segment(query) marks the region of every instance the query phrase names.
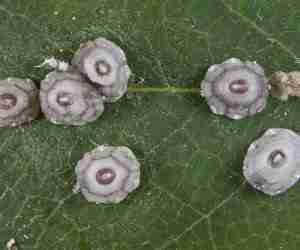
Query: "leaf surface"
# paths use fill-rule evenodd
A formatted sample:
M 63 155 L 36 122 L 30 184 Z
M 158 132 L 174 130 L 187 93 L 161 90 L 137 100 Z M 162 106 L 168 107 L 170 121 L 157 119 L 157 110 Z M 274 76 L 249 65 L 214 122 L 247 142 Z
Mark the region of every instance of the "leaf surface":
M 0 245 L 4 247 L 9 238 L 15 238 L 22 249 L 115 249 L 130 250 L 134 249 L 243 250 L 265 249 L 272 250 L 288 249 L 293 250 L 299 249 L 300 242 L 299 183 L 285 194 L 272 198 L 254 191 L 245 184 L 242 174 L 243 159 L 249 144 L 268 128 L 282 127 L 300 131 L 299 100 L 293 97 L 286 104 L 270 98 L 267 109 L 253 118 L 235 121 L 211 114 L 204 100 L 196 93 L 145 93 L 129 94 L 116 104 L 107 105 L 105 114 L 97 121 L 84 127 L 66 127 L 54 125 L 42 118 L 20 129 L 0 129 Z M 12 76 L 28 77 L 40 82 L 48 71 L 34 68 L 50 55 L 69 61 L 80 43 L 103 36 L 119 44 L 127 53 L 130 66 L 134 73 L 134 81 L 141 87 L 160 87 L 173 86 L 187 88 L 198 87 L 209 65 L 221 62 L 231 57 L 257 61 L 265 68 L 268 75 L 278 70 L 290 71 L 299 69 L 297 58 L 300 47 L 300 0 L 262 0 L 258 1 L 236 0 L 160 0 L 147 1 L 133 0 L 70 1 L 62 0 L 1 0 L 0 8 L 0 78 Z M 80 194 L 74 195 L 71 191 L 75 181 L 74 167 L 84 153 L 93 149 L 96 144 L 126 145 L 134 151 L 142 164 L 142 186 L 119 205 L 97 205 L 86 202 Z

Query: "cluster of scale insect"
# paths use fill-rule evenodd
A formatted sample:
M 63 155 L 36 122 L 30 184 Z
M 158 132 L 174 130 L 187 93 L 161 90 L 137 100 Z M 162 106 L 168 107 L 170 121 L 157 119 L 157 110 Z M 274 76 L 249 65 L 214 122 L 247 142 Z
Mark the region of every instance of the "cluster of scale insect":
M 104 102 L 116 102 L 126 93 L 129 78 L 131 74 L 124 51 L 114 43 L 104 38 L 100 38 L 83 43 L 73 57 L 71 65 L 52 59 L 45 62 L 56 69 L 49 73 L 41 83 L 39 91 L 33 81 L 28 79 L 10 78 L 0 81 L 0 127 L 11 126 L 17 126 L 35 119 L 41 110 L 48 120 L 56 124 L 74 125 L 78 126 L 94 121 L 100 117 L 104 110 Z M 281 72 L 275 72 L 268 81 L 262 67 L 255 62 L 248 61 L 244 62 L 234 57 L 220 64 L 213 65 L 209 68 L 205 77 L 201 84 L 201 94 L 206 100 L 212 112 L 236 120 L 251 116 L 264 110 L 269 93 L 269 85 L 271 85 L 271 94 L 283 100 L 287 100 L 289 96 L 300 96 L 300 72 L 287 73 Z M 126 147 L 100 146 L 94 150 L 85 154 L 83 158 L 79 161 L 75 169 L 77 181 L 74 190 L 80 191 L 88 201 L 98 203 L 118 203 L 125 199 L 129 193 L 135 190 L 140 185 L 140 164 L 131 150 Z M 285 192 L 299 180 L 300 174 L 300 136 L 292 131 L 285 129 L 270 129 L 260 138 L 251 144 L 244 161 L 243 173 L 248 183 L 256 189 L 270 195 L 275 195 Z
M 89 41 L 81 45 L 73 58 L 71 66 L 54 59 L 47 61 L 51 66 L 56 68 L 56 71 L 50 73 L 41 83 L 41 92 L 40 96 L 42 105 L 42 110 L 46 117 L 52 122 L 57 124 L 74 125 L 82 125 L 95 120 L 100 117 L 104 110 L 104 102 L 115 102 L 121 98 L 127 91 L 128 80 L 131 74 L 124 51 L 118 46 L 112 42 L 104 38 L 99 38 L 94 41 Z
M 40 66 L 48 65 L 55 70 L 50 72 L 41 83 L 40 92 L 31 80 L 27 79 L 10 78 L 5 80 L 0 81 L 0 126 L 17 126 L 35 119 L 41 110 L 47 119 L 55 124 L 72 125 L 77 126 L 92 122 L 99 118 L 102 114 L 104 110 L 104 102 L 115 102 L 121 98 L 127 91 L 128 82 L 131 72 L 127 62 L 126 56 L 123 50 L 113 42 L 101 37 L 94 41 L 90 41 L 81 45 L 79 49 L 75 54 L 71 65 L 53 58 L 45 60 Z
M 54 69 L 40 82 L 40 91 L 32 80 L 27 79 L 11 78 L 0 81 L 0 127 L 17 126 L 35 119 L 41 111 L 48 120 L 55 124 L 59 124 L 79 126 L 94 121 L 100 117 L 104 110 L 104 102 L 116 102 L 126 93 L 128 82 L 131 72 L 124 51 L 114 43 L 104 38 L 99 38 L 81 45 L 79 49 L 75 54 L 71 65 L 53 58 L 47 59 L 38 67 L 47 65 Z M 76 167 L 77 182 L 76 186 L 88 201 L 99 203 L 117 203 L 125 199 L 127 195 L 138 187 L 140 182 L 140 164 L 131 150 L 125 147 L 100 146 L 91 152 L 85 154 Z

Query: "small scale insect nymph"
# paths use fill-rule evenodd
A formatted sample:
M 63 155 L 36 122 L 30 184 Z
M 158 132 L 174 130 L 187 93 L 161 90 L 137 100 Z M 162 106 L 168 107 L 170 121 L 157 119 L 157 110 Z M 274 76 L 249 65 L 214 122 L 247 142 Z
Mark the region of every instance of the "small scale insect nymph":
M 295 96 L 300 97 L 300 73 L 299 71 L 295 71 L 288 73 L 284 73 L 286 72 L 278 71 L 280 72 L 275 72 L 269 79 L 269 83 L 271 87 L 271 91 L 270 92 L 272 96 L 278 98 L 283 101 L 287 101 L 290 95 L 291 96 Z

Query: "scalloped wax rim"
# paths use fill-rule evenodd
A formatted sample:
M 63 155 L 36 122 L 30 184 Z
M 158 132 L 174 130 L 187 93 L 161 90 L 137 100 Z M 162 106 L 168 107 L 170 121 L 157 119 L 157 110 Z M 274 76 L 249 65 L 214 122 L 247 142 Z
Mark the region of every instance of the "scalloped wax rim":
M 74 188 L 74 191 L 80 191 L 88 201 L 98 203 L 118 203 L 125 199 L 129 193 L 135 190 L 140 185 L 140 164 L 133 153 L 129 148 L 122 146 L 117 147 L 109 146 L 99 146 L 91 152 L 86 153 L 82 159 L 80 160 L 75 168 L 75 172 L 77 177 L 77 182 Z
M 29 122 L 33 120 L 37 117 L 40 112 L 40 106 L 38 96 L 38 90 L 34 82 L 29 79 L 12 78 L 8 78 L 5 80 L 0 80 L 0 127 L 13 127 Z
M 42 110 L 48 120 L 56 124 L 74 125 L 79 126 L 96 120 L 104 112 L 104 107 L 102 97 L 95 87 L 91 85 L 79 74 L 75 72 L 63 72 L 53 71 L 47 75 L 45 79 L 41 83 L 40 98 Z
M 299 180 L 300 176 L 300 136 L 291 130 L 275 128 L 277 129 L 268 129 L 263 136 L 251 144 L 245 157 L 243 171 L 245 177 L 249 184 L 254 187 L 254 188 L 272 196 L 285 192 Z
M 76 68 L 98 87 L 98 89 L 105 98 L 103 99 L 107 102 L 115 102 L 121 98 L 127 91 L 128 81 L 131 74 L 131 71 L 127 63 L 126 55 L 122 49 L 114 43 L 104 38 L 101 37 L 93 41 L 89 41 L 81 45 L 79 49 L 75 54 L 72 61 L 72 65 Z
M 213 65 L 209 68 L 205 77 L 201 84 L 201 95 L 206 98 L 208 104 L 212 112 L 219 115 L 224 115 L 229 118 L 238 120 L 253 115 L 262 111 L 266 106 L 268 94 L 268 87 L 267 80 L 265 76 L 263 68 L 255 62 L 248 62 L 250 61 L 242 62 L 240 59 L 232 58 L 220 64 Z

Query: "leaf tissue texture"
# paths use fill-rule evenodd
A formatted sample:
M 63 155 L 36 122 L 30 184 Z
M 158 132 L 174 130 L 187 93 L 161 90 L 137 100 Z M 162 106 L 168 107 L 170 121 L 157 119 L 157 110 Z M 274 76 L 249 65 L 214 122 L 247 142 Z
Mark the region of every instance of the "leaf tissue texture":
M 260 249 L 277 250 L 283 249 L 298 250 L 300 243 L 300 206 L 299 183 L 286 193 L 273 198 L 251 189 L 242 176 L 243 159 L 250 144 L 271 127 L 281 127 L 300 132 L 300 99 L 290 98 L 288 102 L 281 102 L 270 97 L 266 109 L 255 117 L 234 121 L 212 114 L 203 98 L 194 93 L 131 93 L 113 105 L 106 105 L 106 111 L 98 120 L 83 127 L 67 127 L 54 125 L 42 118 L 27 126 L 16 129 L 0 129 L 0 244 L 3 249 L 7 241 L 14 237 L 22 250 L 38 249 L 49 250 L 131 249 L 246 250 Z M 300 0 L 273 1 L 223 0 L 155 0 L 151 1 L 129 0 L 75 0 L 71 1 L 51 0 L 0 0 L 0 78 L 15 77 L 32 79 L 39 83 L 49 71 L 33 67 L 43 62 L 45 58 L 53 56 L 69 62 L 81 43 L 100 37 L 105 37 L 119 45 L 126 53 L 133 76 L 132 82 L 148 88 L 171 87 L 198 88 L 209 65 L 220 63 L 231 57 L 257 62 L 264 67 L 268 76 L 279 70 L 287 72 L 299 69 L 300 33 Z M 84 154 L 95 148 L 96 144 L 123 145 L 131 148 L 141 163 L 141 186 L 123 202 L 117 205 L 96 205 L 88 202 L 79 194 L 72 194 L 72 188 L 75 183 L 74 167 Z

